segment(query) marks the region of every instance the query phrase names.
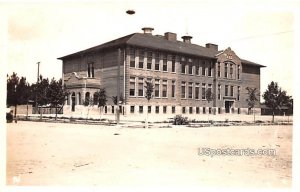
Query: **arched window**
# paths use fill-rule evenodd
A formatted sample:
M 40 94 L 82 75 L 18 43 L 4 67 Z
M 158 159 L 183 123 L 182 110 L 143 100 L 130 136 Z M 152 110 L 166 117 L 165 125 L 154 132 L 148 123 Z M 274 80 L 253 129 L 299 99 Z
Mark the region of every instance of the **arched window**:
M 72 111 L 75 111 L 76 99 L 75 92 L 73 92 L 71 98 L 72 107 Z
M 81 93 L 79 91 L 78 96 L 78 105 L 81 105 L 82 104 L 81 97 Z
M 66 97 L 67 105 L 70 105 L 70 95 L 67 95 Z
M 97 106 L 98 100 L 98 93 L 96 92 L 95 91 L 93 99 L 95 105 L 96 104 Z
M 88 92 L 86 92 L 85 97 L 85 105 L 89 105 L 90 104 L 89 100 L 90 102 L 90 93 Z

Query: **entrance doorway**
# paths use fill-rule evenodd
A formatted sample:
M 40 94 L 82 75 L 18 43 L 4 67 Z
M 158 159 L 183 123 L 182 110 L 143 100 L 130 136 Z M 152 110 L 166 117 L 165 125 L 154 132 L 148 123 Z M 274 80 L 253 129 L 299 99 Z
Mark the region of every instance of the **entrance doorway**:
M 230 113 L 231 108 L 232 108 L 234 101 L 225 101 L 225 113 Z
M 76 111 L 75 110 L 75 93 L 73 92 L 71 97 L 72 101 L 72 112 Z

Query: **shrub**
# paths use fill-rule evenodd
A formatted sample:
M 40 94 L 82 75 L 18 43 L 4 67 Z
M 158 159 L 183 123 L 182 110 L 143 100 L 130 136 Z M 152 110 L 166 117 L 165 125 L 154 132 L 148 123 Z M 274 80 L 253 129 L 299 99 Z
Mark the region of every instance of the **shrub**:
M 176 115 L 174 118 L 174 120 L 173 124 L 176 125 L 188 125 L 189 123 L 188 118 L 186 117 L 184 117 L 180 115 Z
M 6 113 L 6 119 L 7 123 L 12 123 L 13 121 L 13 115 L 10 113 Z

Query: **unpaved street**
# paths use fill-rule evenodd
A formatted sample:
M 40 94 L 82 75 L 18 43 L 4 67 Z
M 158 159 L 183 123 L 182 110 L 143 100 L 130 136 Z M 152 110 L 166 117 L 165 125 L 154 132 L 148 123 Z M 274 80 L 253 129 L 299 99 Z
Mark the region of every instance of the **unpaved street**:
M 122 186 L 126 187 L 137 186 L 158 186 L 233 187 L 291 187 L 292 149 L 292 126 L 246 126 L 191 128 L 183 127 L 143 129 L 139 128 L 119 128 L 115 126 L 110 126 L 50 123 L 26 122 L 19 121 L 17 124 L 13 123 L 7 124 L 7 185 L 57 185 L 72 186 L 76 185 L 89 186 Z M 198 149 L 202 147 L 216 149 L 276 149 L 276 156 L 207 156 L 198 154 Z

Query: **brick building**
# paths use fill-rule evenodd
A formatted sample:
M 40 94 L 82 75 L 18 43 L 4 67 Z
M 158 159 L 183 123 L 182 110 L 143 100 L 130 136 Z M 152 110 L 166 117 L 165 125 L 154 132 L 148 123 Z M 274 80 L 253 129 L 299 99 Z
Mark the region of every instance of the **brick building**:
M 208 43 L 204 48 L 191 42 L 192 37 L 187 35 L 182 37 L 182 41 L 178 41 L 176 33 L 167 32 L 163 35 L 152 35 L 153 28 L 143 28 L 144 33 L 136 33 L 78 52 L 58 58 L 63 61 L 63 80 L 71 93 L 64 108 L 64 113 L 70 114 L 81 114 L 84 109 L 83 103 L 84 99 L 93 97 L 94 93 L 101 87 L 106 89 L 108 97 L 117 96 L 117 83 L 124 100 L 121 111 L 125 115 L 145 114 L 146 110 L 152 115 L 195 114 L 219 113 L 248 114 L 246 86 L 260 89 L 260 69 L 262 65 L 239 58 L 231 48 L 223 50 L 218 50 L 218 45 Z M 145 81 L 151 81 L 154 85 L 153 97 L 148 104 L 145 95 Z M 109 114 L 115 113 L 115 106 L 109 97 L 108 102 L 103 112 Z M 215 96 L 213 100 L 209 102 L 206 97 L 207 90 L 211 90 Z

